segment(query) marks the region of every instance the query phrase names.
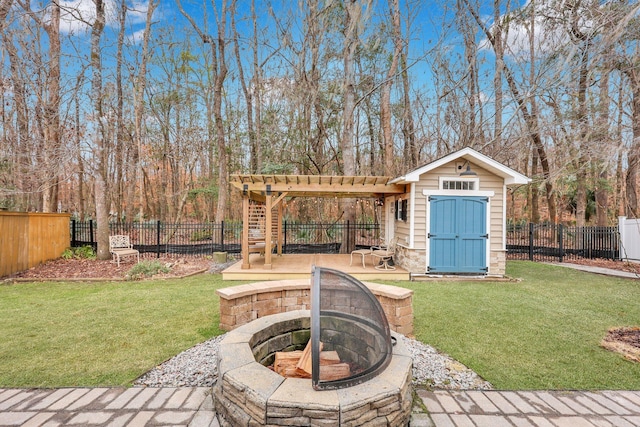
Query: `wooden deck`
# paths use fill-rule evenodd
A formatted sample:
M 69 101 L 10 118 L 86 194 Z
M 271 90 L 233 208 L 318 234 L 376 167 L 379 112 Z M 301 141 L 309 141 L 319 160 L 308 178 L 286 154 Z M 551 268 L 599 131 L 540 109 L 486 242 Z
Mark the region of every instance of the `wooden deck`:
M 249 280 L 254 281 L 297 279 L 310 278 L 313 265 L 336 269 L 351 275 L 361 281 L 382 280 L 410 280 L 409 272 L 398 267 L 394 270 L 379 270 L 374 267 L 371 256 L 365 256 L 365 268 L 363 268 L 360 255 L 354 254 L 352 266 L 350 263 L 350 254 L 298 254 L 272 255 L 272 269 L 264 269 L 264 256 L 257 254 L 250 254 L 251 269 L 241 269 L 242 261 L 237 262 L 222 272 L 223 280 Z

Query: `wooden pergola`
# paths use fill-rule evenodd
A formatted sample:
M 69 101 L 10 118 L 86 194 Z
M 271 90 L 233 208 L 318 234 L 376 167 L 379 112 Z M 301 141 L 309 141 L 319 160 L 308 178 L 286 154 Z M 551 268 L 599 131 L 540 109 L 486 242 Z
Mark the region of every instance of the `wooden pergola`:
M 242 255 L 242 269 L 250 268 L 249 257 L 250 253 L 264 252 L 265 259 L 264 268 L 270 269 L 272 264 L 273 234 L 273 219 L 272 210 L 277 207 L 276 240 L 277 254 L 281 256 L 283 241 L 282 219 L 283 201 L 287 198 L 302 197 L 379 198 L 394 194 L 402 194 L 406 191 L 404 185 L 390 183 L 393 177 L 379 176 L 332 176 L 310 175 L 232 175 L 230 183 L 243 194 L 243 230 L 241 251 Z M 260 225 L 264 230 L 251 229 L 257 223 L 256 219 L 250 216 L 250 200 L 264 205 L 260 219 Z

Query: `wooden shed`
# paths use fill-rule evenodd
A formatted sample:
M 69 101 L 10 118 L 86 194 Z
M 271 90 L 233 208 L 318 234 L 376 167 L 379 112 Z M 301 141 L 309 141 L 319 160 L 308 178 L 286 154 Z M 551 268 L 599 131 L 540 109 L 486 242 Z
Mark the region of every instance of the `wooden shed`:
M 508 186 L 528 184 L 531 180 L 527 177 L 500 163 L 470 148 L 464 148 L 392 180 L 389 184 L 404 185 L 406 193 L 399 195 L 391 195 L 385 199 L 385 233 L 387 240 L 398 239 L 394 262 L 414 275 L 427 274 L 464 274 L 502 276 L 505 272 L 506 254 L 506 203 Z

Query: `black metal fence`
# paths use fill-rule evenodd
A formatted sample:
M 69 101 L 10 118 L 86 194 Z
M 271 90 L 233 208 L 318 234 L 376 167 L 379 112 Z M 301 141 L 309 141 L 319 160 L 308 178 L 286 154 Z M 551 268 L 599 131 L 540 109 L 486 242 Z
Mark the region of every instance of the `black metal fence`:
M 619 259 L 619 232 L 617 227 L 571 227 L 558 224 L 530 224 L 509 224 L 507 228 L 507 259 L 527 259 L 533 261 L 557 261 L 562 262 L 568 260 L 582 258 L 594 258 Z
M 241 253 L 242 223 L 235 221 L 225 221 L 221 223 L 185 223 L 173 224 L 154 221 L 141 223 L 110 223 L 110 235 L 127 234 L 135 248 L 142 254 L 146 253 L 159 255 L 164 254 L 195 255 L 209 255 L 215 252 Z M 348 239 L 354 241 L 357 248 L 369 247 L 380 244 L 380 228 L 378 223 L 352 223 L 348 221 L 336 223 L 301 223 L 284 221 L 283 226 L 283 253 L 339 253 L 342 243 Z M 92 220 L 83 222 L 71 219 L 70 225 L 71 247 L 90 245 L 96 248 L 96 222 Z

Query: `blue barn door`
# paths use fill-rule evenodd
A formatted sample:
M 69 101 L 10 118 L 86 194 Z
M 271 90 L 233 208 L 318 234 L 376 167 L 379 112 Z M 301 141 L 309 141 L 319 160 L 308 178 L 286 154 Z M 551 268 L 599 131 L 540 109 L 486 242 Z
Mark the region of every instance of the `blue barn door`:
M 428 271 L 434 273 L 486 273 L 488 269 L 486 263 L 486 247 L 488 236 L 486 231 L 487 197 L 465 196 L 429 196 L 430 216 L 429 246 L 430 250 Z

